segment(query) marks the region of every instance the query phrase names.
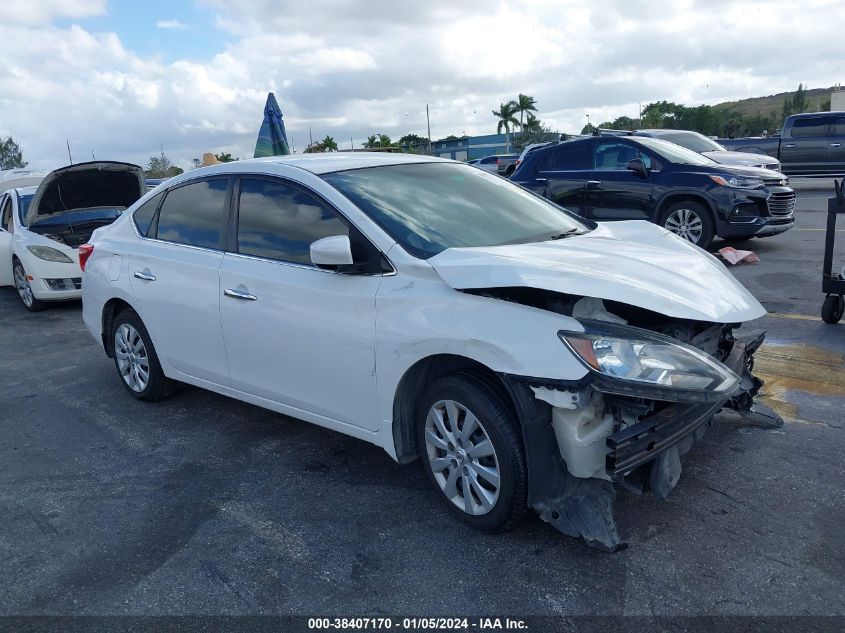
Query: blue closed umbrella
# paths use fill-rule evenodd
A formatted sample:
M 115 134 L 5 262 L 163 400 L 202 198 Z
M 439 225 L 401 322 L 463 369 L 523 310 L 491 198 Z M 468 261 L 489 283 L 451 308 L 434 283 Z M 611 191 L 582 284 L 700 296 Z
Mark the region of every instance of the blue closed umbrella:
M 290 147 L 286 135 L 282 113 L 272 91 L 268 95 L 264 110 L 264 117 L 256 143 L 254 157 L 285 155 L 291 154 Z

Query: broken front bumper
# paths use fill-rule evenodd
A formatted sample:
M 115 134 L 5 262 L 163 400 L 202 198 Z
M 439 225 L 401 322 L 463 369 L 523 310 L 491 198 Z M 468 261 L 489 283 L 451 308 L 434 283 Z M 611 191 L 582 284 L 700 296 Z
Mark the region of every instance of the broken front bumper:
M 713 402 L 688 404 L 672 403 L 646 418 L 623 428 L 607 436 L 606 472 L 610 479 L 574 477 L 568 470 L 551 424 L 552 406 L 536 398 L 532 388 L 543 387 L 566 389 L 592 387 L 598 390 L 599 386 L 582 381 L 577 384 L 542 384 L 534 379 L 506 375 L 502 377 L 511 393 L 521 424 L 526 453 L 529 479 L 528 501 L 541 517 L 567 535 L 581 537 L 591 546 L 608 551 L 616 551 L 627 546 L 619 536 L 613 510 L 617 483 L 641 492 L 651 488 L 659 498 L 665 498 L 678 481 L 681 471 L 680 457 L 702 436 L 716 413 L 727 406 L 744 415 L 761 415 L 754 408 L 753 399 L 763 382 L 751 375 L 751 356 L 762 342 L 764 334 L 750 341 L 736 341 L 724 363 L 742 378 L 739 388 L 729 399 Z M 782 423 L 775 413 L 770 412 L 771 420 Z

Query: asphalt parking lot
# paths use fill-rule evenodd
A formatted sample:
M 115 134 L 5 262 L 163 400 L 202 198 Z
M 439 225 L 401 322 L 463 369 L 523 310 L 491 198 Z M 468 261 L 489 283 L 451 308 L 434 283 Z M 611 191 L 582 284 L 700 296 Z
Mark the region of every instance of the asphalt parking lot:
M 665 615 L 845 615 L 845 368 L 845 323 L 833 327 L 820 322 L 820 272 L 828 190 L 814 190 L 812 184 L 800 188 L 796 228 L 785 235 L 738 245 L 755 249 L 762 263 L 731 268 L 772 314 L 759 325 L 769 331 L 768 343 L 759 353 L 757 372 L 767 380 L 766 400 L 788 420 L 781 430 L 750 427 L 724 415 L 686 459 L 683 479 L 667 502 L 621 494 L 618 506 L 619 524 L 631 547 L 618 554 L 599 554 L 536 519 L 507 534 L 485 535 L 461 526 L 444 511 L 417 464 L 399 467 L 378 447 L 191 387 L 155 406 L 137 402 L 123 390 L 112 365 L 82 326 L 79 304 L 60 305 L 39 314 L 26 313 L 12 288 L 0 291 L 0 614 L 286 614 Z M 845 257 L 845 221 L 839 235 Z

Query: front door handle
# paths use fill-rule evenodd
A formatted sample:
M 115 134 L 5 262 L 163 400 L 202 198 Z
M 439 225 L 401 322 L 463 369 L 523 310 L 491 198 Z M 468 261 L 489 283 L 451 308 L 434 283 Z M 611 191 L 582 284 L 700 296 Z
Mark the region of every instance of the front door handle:
M 225 296 L 241 300 L 250 301 L 256 301 L 258 296 L 246 292 L 228 288 L 223 291 Z
M 830 147 L 835 148 L 840 147 L 841 144 L 837 142 L 838 143 L 832 143 L 831 142 Z
M 147 272 L 139 271 L 135 271 L 133 276 L 138 279 L 146 281 L 155 281 L 157 277 Z
M 595 187 L 596 187 L 602 184 L 602 181 L 592 180 L 588 180 L 586 183 L 588 188 Z
M 535 181 L 538 182 L 547 182 L 547 178 L 536 178 Z
M 791 149 L 796 147 L 796 145 L 795 144 L 789 143 L 790 144 L 785 144 L 784 147 L 787 148 Z

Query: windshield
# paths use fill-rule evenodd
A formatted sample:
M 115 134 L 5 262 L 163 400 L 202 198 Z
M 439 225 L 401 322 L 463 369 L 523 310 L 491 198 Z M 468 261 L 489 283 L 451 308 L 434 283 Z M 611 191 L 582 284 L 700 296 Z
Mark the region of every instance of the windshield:
M 540 241 L 560 236 L 565 233 L 586 231 L 587 227 L 560 208 L 502 178 L 461 164 L 445 163 L 418 163 L 351 170 L 327 174 L 322 177 L 359 207 L 384 230 L 414 256 L 426 259 L 452 247 L 475 247 Z
M 709 151 L 725 151 L 725 148 L 718 143 L 701 134 L 690 132 L 678 132 L 680 133 L 661 134 L 659 138 L 669 141 L 696 152 L 701 153 Z
M 659 155 L 671 163 L 678 164 L 702 166 L 712 166 L 715 161 L 696 152 L 671 142 L 661 139 L 646 137 L 637 137 L 636 141 Z

